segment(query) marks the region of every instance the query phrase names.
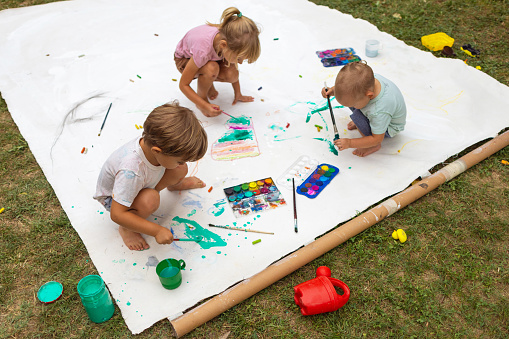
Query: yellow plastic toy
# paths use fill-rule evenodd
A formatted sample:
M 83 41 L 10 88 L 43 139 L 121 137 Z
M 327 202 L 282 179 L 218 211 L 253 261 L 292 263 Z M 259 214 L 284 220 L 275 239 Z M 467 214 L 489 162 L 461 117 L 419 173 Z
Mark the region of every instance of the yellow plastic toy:
M 397 240 L 398 240 L 402 243 L 406 242 L 407 238 L 407 236 L 403 229 L 399 229 L 394 231 L 393 230 L 392 237 Z
M 449 36 L 446 33 L 440 32 L 429 35 L 423 36 L 421 38 L 422 45 L 429 49 L 433 51 L 440 51 L 446 46 L 452 47 L 454 43 L 454 39 Z

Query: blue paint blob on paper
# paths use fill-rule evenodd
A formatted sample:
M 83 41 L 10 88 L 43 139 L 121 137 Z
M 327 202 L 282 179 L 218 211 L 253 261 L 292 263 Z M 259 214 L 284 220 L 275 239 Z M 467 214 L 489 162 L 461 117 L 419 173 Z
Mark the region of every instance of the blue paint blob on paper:
M 147 263 L 145 265 L 148 267 L 156 267 L 159 262 L 159 261 L 156 256 L 151 256 L 149 257 L 148 258 Z

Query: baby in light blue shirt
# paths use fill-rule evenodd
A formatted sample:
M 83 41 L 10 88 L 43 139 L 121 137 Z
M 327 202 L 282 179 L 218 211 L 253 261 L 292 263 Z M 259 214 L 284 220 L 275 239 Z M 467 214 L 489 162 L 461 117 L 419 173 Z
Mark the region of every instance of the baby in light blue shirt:
M 322 96 L 335 95 L 337 101 L 342 105 L 352 109 L 351 120 L 346 127 L 350 130 L 358 129 L 362 137 L 353 139 L 347 138 L 338 139 L 333 141 L 340 151 L 350 148 L 355 148 L 353 154 L 363 157 L 380 150 L 382 141 L 386 137 L 393 137 L 404 129 L 406 121 L 406 107 L 404 99 L 399 89 L 393 82 L 378 74 L 374 74 L 371 68 L 365 62 L 356 62 L 345 65 L 339 72 L 334 87 L 322 89 Z

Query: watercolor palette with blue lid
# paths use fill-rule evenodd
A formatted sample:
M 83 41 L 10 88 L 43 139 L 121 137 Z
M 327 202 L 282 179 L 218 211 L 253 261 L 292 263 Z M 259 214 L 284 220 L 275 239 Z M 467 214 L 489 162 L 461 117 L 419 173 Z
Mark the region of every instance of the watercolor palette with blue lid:
M 287 204 L 271 177 L 263 179 L 257 180 L 241 184 L 223 189 L 229 203 L 236 218 L 249 215 L 253 213 L 258 213 L 277 208 Z
M 361 61 L 361 58 L 356 55 L 340 55 L 340 56 L 332 58 L 325 58 L 321 60 L 322 63 L 324 67 L 342 66 L 352 62 Z
M 305 196 L 311 199 L 316 198 L 331 181 L 339 172 L 338 168 L 332 165 L 328 164 L 320 164 L 312 173 L 302 184 L 297 187 L 297 193 Z

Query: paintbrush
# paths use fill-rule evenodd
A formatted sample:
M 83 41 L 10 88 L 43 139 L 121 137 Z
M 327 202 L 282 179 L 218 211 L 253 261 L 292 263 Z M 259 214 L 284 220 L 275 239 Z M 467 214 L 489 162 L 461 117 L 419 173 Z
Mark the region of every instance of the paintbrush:
M 103 128 L 105 124 L 107 118 L 112 105 L 112 103 L 110 103 L 108 110 L 104 119 L 101 127 L 98 136 L 100 136 Z
M 292 177 L 293 193 L 293 200 L 294 218 L 294 229 L 295 233 L 298 233 L 297 213 L 296 207 L 296 203 L 295 186 L 295 182 L 294 177 Z
M 340 138 L 339 135 L 336 125 L 335 120 L 333 113 L 332 107 L 330 102 L 330 98 L 328 94 L 327 97 L 327 99 L 330 112 L 331 118 L 335 135 L 334 141 Z M 326 92 L 328 88 L 326 82 L 324 82 L 325 90 Z
M 266 232 L 262 231 L 254 230 L 246 228 L 233 227 L 227 226 L 217 225 L 211 224 L 207 224 L 211 227 L 223 228 L 224 229 L 235 230 L 247 232 L 252 232 L 256 233 L 269 234 L 274 235 L 274 233 L 270 232 Z
M 203 237 L 202 236 L 198 236 L 196 239 L 184 238 L 174 238 L 173 241 L 191 241 L 198 242 L 202 241 Z
M 231 115 L 223 111 L 221 112 L 223 113 L 230 117 L 235 119 L 236 118 Z

